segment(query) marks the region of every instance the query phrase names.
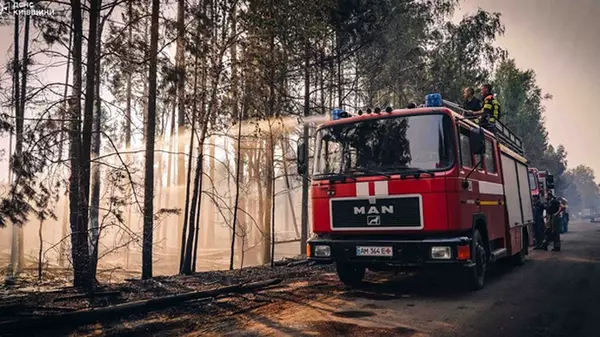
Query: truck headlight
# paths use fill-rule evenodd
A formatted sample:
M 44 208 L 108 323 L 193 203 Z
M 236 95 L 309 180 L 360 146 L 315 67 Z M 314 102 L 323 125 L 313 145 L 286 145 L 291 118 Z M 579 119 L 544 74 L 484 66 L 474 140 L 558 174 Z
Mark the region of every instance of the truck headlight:
M 435 247 L 431 247 L 431 255 L 432 259 L 450 259 L 452 255 L 451 252 L 451 248 L 446 246 L 433 246 Z
M 314 250 L 314 256 L 317 257 L 330 257 L 331 255 L 331 250 L 330 246 L 326 245 L 315 245 Z

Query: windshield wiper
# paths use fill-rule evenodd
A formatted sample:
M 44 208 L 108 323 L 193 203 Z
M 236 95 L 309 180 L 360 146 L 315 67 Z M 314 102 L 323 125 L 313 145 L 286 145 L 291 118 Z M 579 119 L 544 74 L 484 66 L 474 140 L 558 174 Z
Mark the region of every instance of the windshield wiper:
M 391 178 L 391 175 L 387 173 L 381 171 L 369 169 L 367 168 L 354 168 L 349 170 L 348 170 L 345 172 L 352 173 L 364 173 L 371 174 L 380 175 L 384 176 L 388 178 Z
M 417 178 L 419 177 L 421 173 L 425 174 L 429 174 L 431 177 L 435 177 L 435 173 L 433 171 L 419 168 L 407 167 L 404 168 L 404 171 L 400 175 L 402 179 L 406 178 L 407 176 L 414 175 L 416 179 Z
M 319 174 L 314 177 L 314 179 L 327 179 L 331 182 L 339 181 L 341 182 L 345 182 L 347 178 L 348 179 L 354 181 L 356 181 L 356 179 L 353 175 L 344 173 L 326 173 L 322 174 Z

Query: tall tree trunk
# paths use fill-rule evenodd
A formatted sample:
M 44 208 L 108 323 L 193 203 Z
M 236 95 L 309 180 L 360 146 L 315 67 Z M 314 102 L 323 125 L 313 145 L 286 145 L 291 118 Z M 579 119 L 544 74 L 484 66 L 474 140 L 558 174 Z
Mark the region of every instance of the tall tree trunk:
M 302 255 L 306 255 L 308 232 L 308 205 L 309 183 L 307 179 L 303 178 L 302 181 L 302 194 L 301 217 L 301 240 L 300 247 Z M 307 117 L 310 115 L 310 45 L 307 41 L 305 45 L 305 55 L 304 78 L 304 116 Z M 305 149 L 304 158 L 308 158 L 309 137 L 308 126 L 305 122 L 303 126 L 303 142 L 306 144 Z
M 96 52 L 97 44 L 98 22 L 100 11 L 101 0 L 90 0 L 89 30 L 86 67 L 86 87 L 82 135 L 80 165 L 80 179 L 79 208 L 80 214 L 78 219 L 79 223 L 79 231 L 85 233 L 86 238 L 85 243 L 87 246 L 89 212 L 90 208 L 90 193 L 91 143 L 93 127 L 95 95 L 96 68 L 97 56 Z M 92 277 L 90 260 L 88 256 L 85 267 L 90 268 L 89 270 L 85 271 L 86 285 L 91 286 Z
M 321 65 L 319 70 L 320 92 L 321 115 L 325 115 L 326 111 L 325 94 L 325 76 L 324 71 L 325 65 L 324 54 L 321 50 L 320 58 L 321 62 L 320 63 Z
M 334 57 L 330 57 L 328 66 L 329 70 L 329 108 L 333 108 L 334 104 L 334 97 L 335 77 L 335 69 L 334 62 L 335 58 Z M 335 52 L 335 48 L 334 43 L 335 45 L 335 39 L 332 39 L 331 44 L 331 48 L 332 54 L 333 56 Z
M 344 99 L 343 96 L 344 92 L 343 83 L 343 71 L 341 55 L 341 44 L 339 34 L 338 32 L 336 35 L 336 47 L 337 69 L 337 76 L 338 102 L 338 106 L 340 109 L 344 109 L 343 104 Z
M 162 152 L 158 154 L 158 165 L 156 181 L 156 191 L 155 204 L 154 208 L 160 211 L 162 208 L 162 202 L 164 190 L 163 181 L 163 173 L 164 165 L 163 160 L 164 155 Z M 161 248 L 166 240 L 166 236 L 161 235 L 163 232 L 163 228 L 166 227 L 163 221 L 159 226 L 157 226 L 154 240 L 157 247 Z M 159 150 L 163 150 L 164 144 L 164 123 L 162 123 L 165 114 L 163 108 L 161 114 L 162 114 L 161 125 L 161 131 L 158 131 L 159 134 L 160 144 Z
M 172 176 L 174 156 L 173 157 L 172 153 L 175 149 L 175 133 L 176 113 L 176 109 L 177 105 L 173 103 L 171 105 L 171 120 L 169 138 L 169 153 L 165 154 L 168 159 L 167 168 L 167 190 L 165 203 L 167 208 L 176 208 L 170 203 L 173 199 L 172 194 L 176 193 L 176 189 L 173 189 L 173 178 Z M 176 231 L 174 236 L 176 242 L 180 234 L 182 236 L 182 230 L 180 230 L 182 224 L 178 222 L 177 224 L 171 232 Z M 175 195 L 175 200 L 177 200 L 177 196 Z M 165 226 L 166 231 L 167 226 Z
M 147 114 L 148 110 L 148 104 L 149 90 L 147 81 L 143 81 L 143 85 L 142 108 L 142 116 L 143 126 L 147 125 L 148 118 Z M 145 12 L 146 17 L 146 21 L 144 35 L 144 46 L 148 46 L 149 25 L 147 12 Z M 148 48 L 145 48 L 144 53 L 145 51 L 144 59 L 147 60 L 151 57 L 149 54 L 150 52 Z M 142 141 L 146 141 L 146 129 L 145 126 L 142 130 Z M 148 73 L 149 71 L 146 62 L 143 66 L 143 72 Z
M 13 92 L 14 96 L 13 100 L 16 123 L 16 132 L 15 157 L 19 157 L 22 151 L 23 131 L 23 118 L 21 117 L 20 100 L 19 95 L 20 97 L 19 75 L 20 71 L 19 60 L 19 16 L 15 17 L 14 38 L 13 75 Z M 18 272 L 21 267 L 19 264 L 19 226 L 13 223 L 11 235 L 11 258 L 7 273 L 7 280 L 12 281 L 14 274 Z M 11 157 L 11 170 L 16 174 L 16 169 L 14 166 L 14 161 Z
M 234 207 L 234 213 L 232 218 L 230 236 L 231 243 L 230 260 L 230 270 L 233 270 L 233 262 L 235 251 L 235 236 L 239 221 L 237 212 L 239 205 L 239 185 L 241 182 L 239 176 L 240 155 L 241 137 L 241 128 L 242 119 L 239 113 L 239 82 L 237 54 L 237 42 L 234 41 L 231 45 L 229 50 L 231 63 L 230 65 L 231 69 L 231 98 L 230 105 L 232 113 L 232 119 L 235 120 L 236 118 L 240 125 L 238 125 L 238 140 L 234 143 L 236 175 L 235 181 L 236 187 L 235 186 L 236 191 L 234 197 L 236 201 L 232 202 L 230 193 L 230 201 L 229 205 Z M 230 23 L 231 25 L 230 32 L 232 36 L 236 36 L 237 32 L 237 2 L 233 2 L 231 10 Z M 231 191 L 231 176 L 227 174 L 227 179 L 229 191 Z M 229 166 L 229 158 L 226 159 Z
M 90 263 L 90 268 L 91 277 L 95 280 L 98 261 L 99 220 L 100 197 L 101 179 L 101 168 L 100 163 L 95 162 L 92 167 L 92 191 L 91 198 L 90 221 L 91 233 L 90 248 L 91 252 Z M 95 80 L 95 113 L 93 119 L 92 150 L 93 159 L 99 157 L 101 144 L 101 106 L 102 104 L 100 95 L 101 75 L 101 58 L 98 56 L 95 65 L 96 69 Z M 99 24 L 97 35 L 96 48 L 96 55 L 101 55 L 102 24 Z M 98 14 L 100 11 L 100 3 L 98 3 Z
M 236 167 L 236 177 L 235 181 L 236 191 L 235 190 L 234 212 L 232 222 L 232 233 L 231 246 L 230 259 L 229 270 L 233 270 L 234 268 L 235 245 L 237 232 L 239 207 L 240 191 L 242 169 L 241 150 L 242 126 L 242 116 L 237 116 L 238 130 L 237 136 Z M 237 102 L 234 102 L 236 105 L 235 111 L 237 107 Z
M 42 281 L 43 258 L 43 218 L 41 218 L 40 221 L 38 231 L 39 244 L 38 257 L 38 281 Z
M 287 157 L 288 143 L 283 135 L 281 138 L 281 147 L 283 162 L 284 179 L 285 181 L 287 193 L 286 193 L 288 197 L 289 209 L 291 213 L 293 225 L 294 231 L 295 229 L 296 238 L 302 238 L 301 232 L 298 226 L 297 220 L 296 216 L 295 205 L 293 201 L 292 191 L 290 182 L 287 161 Z
M 15 148 L 15 156 L 20 154 L 23 144 L 23 132 L 20 128 L 23 120 L 20 116 L 21 112 L 19 108 L 21 101 L 19 98 L 19 74 L 20 70 L 19 63 L 19 18 L 17 15 L 15 18 L 14 41 L 13 46 L 14 50 L 13 63 L 13 103 L 15 107 L 15 114 L 17 134 Z M 12 282 L 13 276 L 19 269 L 19 227 L 15 224 L 13 224 L 11 234 L 10 257 L 10 264 L 8 265 L 7 280 Z M 11 167 L 11 171 L 15 172 L 15 169 L 13 165 L 13 161 L 12 157 L 10 163 Z
M 194 239 L 194 228 L 200 224 L 195 223 L 195 218 L 196 212 L 201 212 L 201 208 L 198 207 L 201 205 L 203 175 L 204 147 L 203 145 L 206 139 L 208 131 L 208 127 L 212 111 L 210 108 L 205 109 L 200 122 L 202 126 L 199 138 L 199 151 L 196 165 L 196 174 L 194 180 L 194 186 L 191 209 L 189 221 L 189 232 L 185 249 L 185 253 L 183 274 L 190 274 L 192 270 L 193 247 Z M 222 64 L 219 60 L 214 62 L 218 62 L 216 71 L 210 85 L 211 91 L 210 100 L 208 106 L 211 107 L 215 106 L 217 102 L 217 94 L 219 89 L 218 85 L 220 80 L 220 76 L 222 69 Z
M 185 157 L 183 154 L 185 150 L 184 138 L 185 130 L 185 84 L 186 78 L 185 55 L 185 0 L 178 0 L 177 17 L 177 28 L 176 65 L 178 77 L 177 82 L 178 122 L 178 131 L 177 136 L 178 152 L 177 156 L 178 160 L 177 183 L 177 190 L 180 191 L 185 183 Z M 178 222 L 183 223 L 183 215 L 181 212 L 178 218 Z M 180 205 L 183 198 L 178 192 L 178 204 Z
M 275 196 L 276 198 L 275 189 L 275 179 L 274 174 L 272 178 L 271 195 L 271 220 L 270 218 L 271 224 L 271 231 L 270 229 L 271 234 L 270 238 L 271 244 L 270 249 L 271 247 L 270 256 L 270 266 L 274 268 L 275 248 L 275 243 L 276 245 L 275 238 Z M 272 149 L 274 148 L 273 137 L 271 136 Z
M 190 155 L 193 151 L 193 136 L 195 132 L 195 127 L 196 119 L 198 119 L 198 108 L 197 104 L 198 102 L 197 98 L 198 94 L 198 83 L 199 69 L 200 65 L 198 52 L 195 54 L 194 61 L 194 69 L 193 92 L 192 121 L 192 126 L 190 146 Z M 196 272 L 196 266 L 198 250 L 198 239 L 200 219 L 200 212 L 198 211 L 195 219 L 196 227 L 191 270 L 192 272 Z M 199 26 L 196 33 L 196 45 L 200 45 L 201 41 L 201 31 Z M 201 202 L 201 198 L 198 198 L 198 203 L 197 208 L 200 210 L 201 208 L 200 204 Z M 188 170 L 188 188 L 190 179 L 189 174 L 190 170 Z M 188 165 L 191 167 L 191 154 L 190 157 L 190 161 Z M 203 153 L 202 149 L 199 153 Z M 188 197 L 186 194 L 186 202 Z M 201 89 L 205 91 L 205 88 Z M 204 144 L 200 144 L 201 147 Z M 186 209 L 187 212 L 187 206 Z
M 71 53 L 73 36 L 72 31 L 72 23 L 71 21 L 69 33 L 69 39 L 67 55 L 67 60 L 63 98 L 61 119 L 64 119 L 61 122 L 60 145 L 58 158 L 62 159 L 65 143 L 64 120 L 70 117 L 71 113 L 67 111 L 67 103 L 69 83 L 69 77 L 71 61 Z M 61 233 L 61 241 L 59 249 L 59 254 L 58 263 L 60 267 L 65 267 L 67 244 L 66 238 L 68 230 L 68 215 L 69 207 L 67 194 L 63 198 L 63 212 Z
M 268 127 L 269 136 L 265 143 L 266 170 L 265 197 L 266 204 L 264 209 L 263 226 L 264 233 L 263 258 L 263 264 L 269 263 L 271 259 L 271 227 L 272 199 L 271 192 L 274 185 L 274 151 L 272 123 L 275 116 L 275 88 L 276 84 L 275 69 L 275 35 L 272 31 L 269 38 L 269 56 L 270 66 L 268 72 L 269 85 L 268 104 L 268 117 L 269 129 Z
M 186 190 L 185 195 L 184 218 L 181 243 L 180 266 L 180 273 L 185 275 L 186 271 L 184 264 L 187 249 L 186 242 L 189 242 L 188 236 L 193 234 L 193 230 L 190 225 L 190 232 L 187 233 L 188 225 L 194 222 L 190 219 L 193 215 L 189 217 L 190 203 L 191 172 L 192 166 L 193 154 L 194 138 L 196 122 L 196 101 L 195 99 L 197 91 L 197 71 L 195 71 L 194 100 L 194 104 L 192 122 L 192 128 L 190 134 L 190 139 L 188 159 L 187 178 Z M 203 153 L 202 149 L 200 149 L 199 154 Z M 190 207 L 194 209 L 194 206 Z
M 197 261 L 198 257 L 198 250 L 199 234 L 201 213 L 200 210 L 202 209 L 201 206 L 202 198 L 198 198 L 197 209 L 198 207 L 198 213 L 197 211 L 196 215 L 195 224 L 196 222 L 195 231 L 195 237 L 193 250 L 192 267 L 192 272 L 194 273 L 197 271 L 196 266 Z
M 127 151 L 129 151 L 131 146 L 132 122 L 132 102 L 133 98 L 132 89 L 132 72 L 129 68 L 126 74 L 127 81 L 126 86 L 125 132 L 125 146 Z M 133 25 L 130 21 L 128 29 L 128 48 L 131 49 L 133 41 Z M 133 207 L 129 204 L 127 215 L 125 222 L 125 226 L 129 229 L 131 226 L 131 218 Z M 124 248 L 125 268 L 128 268 L 129 264 L 129 251 L 130 245 L 128 242 Z M 131 21 L 133 15 L 133 1 L 128 1 L 127 14 Z M 130 155 L 126 153 L 126 163 L 129 163 Z M 146 111 L 142 111 L 142 114 L 145 115 Z M 126 190 L 131 191 L 130 186 Z
M 20 106 L 21 111 L 20 115 L 21 119 L 21 135 L 23 132 L 24 120 L 25 116 L 26 96 L 27 76 L 28 72 L 28 61 L 29 63 L 28 54 L 29 39 L 30 25 L 30 16 L 28 14 L 25 18 L 24 40 L 23 49 L 22 69 L 21 93 L 19 97 L 21 101 Z M 18 229 L 19 242 L 18 259 L 18 270 L 20 270 L 24 267 L 25 263 L 24 246 L 24 235 L 23 228 L 21 225 Z
M 154 177 L 154 148 L 156 120 L 156 103 L 157 81 L 158 28 L 160 0 L 152 0 L 152 7 L 151 39 L 149 75 L 148 116 L 146 127 L 146 150 L 144 194 L 144 215 L 143 238 L 142 271 L 142 279 L 147 279 L 152 277 L 152 264 L 153 209 Z
M 204 211 L 208 212 L 207 220 L 205 224 L 206 231 L 205 234 L 205 238 L 207 245 L 204 246 L 214 247 L 215 241 L 216 241 L 215 234 L 215 210 L 216 204 L 211 207 L 207 207 Z M 209 178 L 210 190 L 213 196 L 216 194 L 215 181 L 215 168 L 216 164 L 215 155 L 215 145 L 216 137 L 213 136 L 208 144 L 209 148 Z M 210 200 L 206 200 L 207 203 L 213 202 Z
M 192 271 L 192 262 L 193 248 L 195 229 L 195 221 L 196 211 L 201 212 L 198 206 L 201 201 L 199 197 L 201 193 L 201 189 L 203 174 L 203 143 L 206 137 L 206 126 L 203 124 L 199 142 L 198 156 L 196 161 L 196 165 L 191 206 L 191 211 L 190 211 L 188 232 L 185 245 L 185 251 L 183 265 L 181 269 L 181 274 L 189 275 Z
M 266 164 L 264 168 L 266 169 L 265 186 L 264 196 L 263 200 L 264 204 L 262 221 L 263 225 L 263 244 L 263 259 L 262 264 L 266 264 L 270 262 L 271 258 L 271 238 L 272 234 L 271 229 L 272 195 L 274 171 L 273 170 L 273 148 L 270 139 L 265 140 L 265 150 Z M 273 130 L 269 130 L 270 134 Z
M 127 80 L 126 87 L 126 105 L 125 136 L 125 144 L 127 149 L 129 149 L 131 142 L 131 120 L 132 116 L 131 112 L 132 94 L 132 73 L 130 69 L 126 73 Z M 133 31 L 133 26 L 130 22 L 128 30 L 128 48 L 131 49 L 132 47 Z M 133 16 L 133 9 L 132 7 L 133 1 L 129 1 L 127 9 L 128 13 L 128 17 L 131 19 Z
M 83 23 L 81 4 L 80 0 L 71 0 L 73 27 L 73 87 L 71 100 L 72 112 L 70 153 L 71 163 L 71 175 L 69 181 L 69 196 L 70 220 L 72 243 L 71 247 L 74 273 L 74 286 L 91 287 L 91 279 L 89 273 L 89 253 L 87 241 L 87 212 L 87 198 L 81 189 L 83 153 L 82 155 L 81 121 L 82 75 L 82 63 Z

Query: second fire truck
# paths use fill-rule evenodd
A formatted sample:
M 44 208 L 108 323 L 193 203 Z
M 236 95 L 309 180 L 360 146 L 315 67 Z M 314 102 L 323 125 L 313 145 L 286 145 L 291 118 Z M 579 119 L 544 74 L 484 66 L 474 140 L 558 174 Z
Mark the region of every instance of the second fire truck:
M 311 191 L 313 236 L 309 241 L 307 249 L 310 260 L 336 264 L 337 272 L 342 282 L 348 285 L 361 283 L 366 271 L 402 270 L 408 267 L 449 267 L 462 274 L 473 289 L 483 288 L 489 262 L 508 257 L 523 264 L 531 239 L 532 210 L 527 161 L 524 157 L 521 141 L 499 122 L 496 135 L 483 129 L 467 118 L 465 112 L 436 94 L 429 97 L 427 106 L 420 108 L 382 111 L 378 109 L 356 116 L 341 114 L 317 128 Z M 300 143 L 298 150 L 298 172 L 304 176 L 308 173 L 307 144 Z

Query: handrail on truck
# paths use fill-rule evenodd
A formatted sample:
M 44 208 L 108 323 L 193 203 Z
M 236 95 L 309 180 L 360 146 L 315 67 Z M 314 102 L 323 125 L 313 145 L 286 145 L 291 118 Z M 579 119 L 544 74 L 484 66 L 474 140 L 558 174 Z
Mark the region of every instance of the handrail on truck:
M 506 146 L 517 153 L 522 156 L 524 155 L 524 151 L 522 141 L 513 133 L 501 122 L 497 120 L 495 122 L 496 132 L 495 134 L 498 141 L 502 144 Z M 469 111 L 464 109 L 457 104 L 453 102 L 445 100 L 442 100 L 444 106 L 450 109 L 464 117 L 471 115 Z

